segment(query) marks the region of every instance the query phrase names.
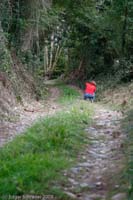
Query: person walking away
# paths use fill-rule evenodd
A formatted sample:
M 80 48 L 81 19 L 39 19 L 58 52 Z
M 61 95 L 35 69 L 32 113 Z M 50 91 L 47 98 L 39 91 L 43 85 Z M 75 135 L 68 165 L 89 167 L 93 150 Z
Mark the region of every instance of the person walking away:
M 92 82 L 86 82 L 85 84 L 86 88 L 85 86 L 84 96 L 84 100 L 85 100 L 89 99 L 92 103 L 95 99 L 96 86 L 96 82 L 94 81 L 90 81 Z

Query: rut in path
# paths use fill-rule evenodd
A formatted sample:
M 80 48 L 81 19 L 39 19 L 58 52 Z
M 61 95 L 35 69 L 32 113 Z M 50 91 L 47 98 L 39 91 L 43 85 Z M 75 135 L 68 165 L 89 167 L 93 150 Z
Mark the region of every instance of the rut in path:
M 68 196 L 72 198 L 72 199 L 87 200 L 126 200 L 126 194 L 121 191 L 121 186 L 119 181 L 119 174 L 124 167 L 124 158 L 123 147 L 124 135 L 121 130 L 120 125 L 121 114 L 116 111 L 109 111 L 99 105 L 95 105 L 96 115 L 95 113 L 93 125 L 86 130 L 88 135 L 88 140 L 91 141 L 91 145 L 88 145 L 87 149 L 78 156 L 78 164 L 69 170 L 64 172 L 64 176 L 66 176 L 68 181 L 64 188 L 62 188 Z M 119 192 L 112 197 L 108 197 L 110 192 L 118 190 Z

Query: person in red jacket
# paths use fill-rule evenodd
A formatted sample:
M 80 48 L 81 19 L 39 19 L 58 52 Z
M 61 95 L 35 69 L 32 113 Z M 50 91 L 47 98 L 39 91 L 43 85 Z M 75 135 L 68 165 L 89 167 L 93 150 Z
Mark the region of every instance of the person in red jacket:
M 96 86 L 96 82 L 94 81 L 90 81 L 92 82 L 86 82 L 85 85 L 86 87 L 84 93 L 84 100 L 89 99 L 91 101 L 93 101 L 95 98 Z

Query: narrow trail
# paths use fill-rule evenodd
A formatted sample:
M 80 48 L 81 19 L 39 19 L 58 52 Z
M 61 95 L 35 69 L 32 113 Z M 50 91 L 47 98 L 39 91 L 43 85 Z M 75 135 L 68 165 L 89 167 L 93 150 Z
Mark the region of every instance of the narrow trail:
M 17 112 L 19 112 L 20 116 L 18 121 L 12 122 L 1 122 L 0 125 L 0 147 L 2 147 L 6 142 L 10 141 L 17 135 L 22 133 L 29 127 L 34 123 L 37 121 L 39 121 L 39 119 L 53 114 L 61 109 L 61 105 L 60 107 L 56 102 L 57 97 L 58 98 L 60 92 L 59 92 L 58 88 L 54 87 L 49 88 L 49 92 L 50 96 L 49 96 L 48 100 L 44 101 L 36 102 L 38 101 L 31 101 L 29 104 L 25 103 L 25 106 L 16 107 Z
M 73 199 L 86 200 L 126 200 L 126 194 L 121 191 L 121 187 L 119 179 L 120 179 L 120 173 L 124 168 L 124 160 L 123 145 L 124 135 L 121 130 L 120 125 L 120 119 L 123 117 L 116 111 L 111 111 L 102 107 L 98 105 L 95 105 L 95 111 L 96 111 L 92 125 L 86 129 L 88 136 L 88 140 L 91 141 L 86 150 L 79 155 L 78 156 L 78 164 L 69 170 L 64 172 L 64 176 L 67 176 L 68 184 L 63 188 L 65 192 L 69 197 Z M 115 195 L 109 193 L 116 191 Z

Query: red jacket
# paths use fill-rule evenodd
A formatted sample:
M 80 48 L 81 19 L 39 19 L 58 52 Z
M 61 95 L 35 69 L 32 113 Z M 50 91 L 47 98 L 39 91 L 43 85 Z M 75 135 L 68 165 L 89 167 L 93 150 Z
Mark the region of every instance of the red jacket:
M 90 94 L 94 95 L 93 94 L 95 93 L 96 89 L 96 85 L 90 82 L 88 84 L 87 82 L 86 82 L 85 86 L 86 84 L 85 93 Z

